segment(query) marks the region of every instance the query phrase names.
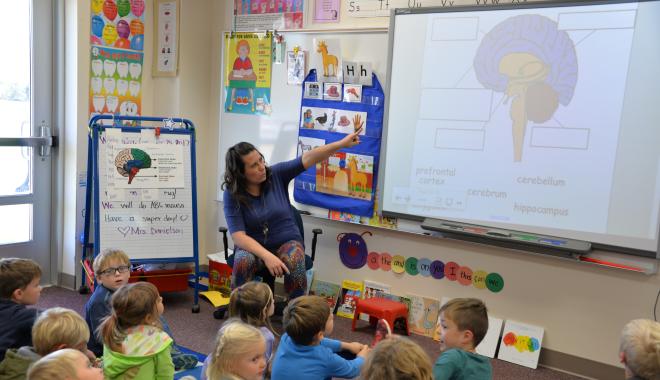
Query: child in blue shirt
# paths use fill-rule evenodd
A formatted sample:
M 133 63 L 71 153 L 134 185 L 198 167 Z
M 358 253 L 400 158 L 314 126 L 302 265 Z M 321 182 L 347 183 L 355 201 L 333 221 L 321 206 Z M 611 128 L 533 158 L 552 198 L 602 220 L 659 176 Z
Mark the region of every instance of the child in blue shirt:
M 18 348 L 32 345 L 31 331 L 38 314 L 37 309 L 25 307 L 29 305 L 35 305 L 40 298 L 41 288 L 40 284 L 41 270 L 38 264 L 34 260 L 18 258 L 1 258 L 0 263 L 0 322 L 0 361 L 4 359 L 6 351 L 10 348 Z
M 489 358 L 477 354 L 475 350 L 478 345 L 483 339 L 488 329 L 488 317 L 486 307 L 482 301 L 474 298 L 457 298 L 448 302 L 440 308 L 440 323 L 438 327 L 440 331 L 442 353 L 434 365 L 433 372 L 435 380 L 487 380 L 492 379 L 492 369 Z
M 106 249 L 97 256 L 93 263 L 94 273 L 97 281 L 97 285 L 91 297 L 85 305 L 85 318 L 91 334 L 87 348 L 98 357 L 103 356 L 103 344 L 98 334 L 98 329 L 104 319 L 112 314 L 111 298 L 115 291 L 129 282 L 130 274 L 130 259 L 126 253 L 117 249 Z M 194 368 L 197 364 L 197 356 L 182 353 L 174 343 L 171 350 L 171 355 L 176 370 Z M 161 315 L 160 321 L 165 331 L 170 337 L 174 337 L 165 319 Z
M 312 296 L 303 296 L 292 300 L 284 311 L 283 322 L 285 333 L 282 337 L 275 356 L 271 378 L 273 380 L 289 380 L 294 373 L 297 378 L 312 379 L 328 379 L 332 377 L 351 378 L 358 376 L 369 350 L 368 346 L 356 342 L 348 343 L 326 338 L 324 337 L 333 331 L 333 316 L 326 301 L 322 297 Z M 357 355 L 354 360 L 346 360 L 336 353 L 343 350 L 347 350 Z

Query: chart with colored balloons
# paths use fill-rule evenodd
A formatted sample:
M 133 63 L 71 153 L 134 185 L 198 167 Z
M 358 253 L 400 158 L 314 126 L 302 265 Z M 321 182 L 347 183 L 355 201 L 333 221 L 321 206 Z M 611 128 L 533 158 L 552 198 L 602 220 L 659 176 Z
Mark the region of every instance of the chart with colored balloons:
M 144 26 L 145 0 L 91 0 L 91 19 L 90 50 L 91 54 L 90 73 L 89 112 L 91 117 L 98 114 L 107 114 L 127 116 L 141 116 L 141 82 L 143 68 Z
M 104 46 L 140 51 L 144 50 L 144 24 L 145 0 L 91 0 L 91 8 L 92 12 L 91 25 L 91 45 Z

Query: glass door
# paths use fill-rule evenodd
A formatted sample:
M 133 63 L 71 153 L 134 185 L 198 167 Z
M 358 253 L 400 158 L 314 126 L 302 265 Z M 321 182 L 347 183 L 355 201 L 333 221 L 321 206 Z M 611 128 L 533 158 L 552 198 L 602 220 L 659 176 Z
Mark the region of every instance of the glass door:
M 0 44 L 3 48 L 3 56 L 0 60 L 0 164 L 2 168 L 0 176 L 0 256 L 30 258 L 36 260 L 42 267 L 42 283 L 52 283 L 51 273 L 56 267 L 57 259 L 51 255 L 51 148 L 53 139 L 50 132 L 53 98 L 53 71 L 54 63 L 52 47 L 53 29 L 53 2 L 49 0 L 13 0 L 3 2 L 3 10 L 0 14 Z

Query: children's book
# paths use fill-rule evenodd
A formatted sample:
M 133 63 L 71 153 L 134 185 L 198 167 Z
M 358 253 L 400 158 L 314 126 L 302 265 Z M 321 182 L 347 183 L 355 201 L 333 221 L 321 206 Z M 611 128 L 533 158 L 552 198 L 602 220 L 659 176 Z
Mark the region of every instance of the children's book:
M 384 296 L 390 293 L 391 286 L 387 284 L 366 280 L 364 282 L 364 298 L 366 299 L 376 297 L 384 298 Z
M 501 330 L 502 332 L 503 319 L 492 317 L 488 317 L 489 324 L 487 332 L 483 339 L 476 348 L 476 352 L 481 355 L 486 356 L 491 358 L 495 358 L 496 351 L 499 341 Z
M 505 324 L 498 354 L 499 359 L 531 368 L 537 368 L 544 331 L 542 327 L 507 320 Z
M 363 283 L 349 280 L 344 280 L 342 283 L 342 294 L 339 302 L 337 306 L 336 315 L 343 317 L 353 319 L 354 314 L 357 303 L 357 300 L 361 298 L 363 290 Z
M 341 292 L 340 285 L 316 279 L 313 282 L 308 295 L 315 295 L 324 298 L 327 302 L 332 311 L 334 311 L 337 303 L 338 298 Z
M 429 337 L 433 337 L 436 327 L 440 305 L 439 300 L 410 294 L 408 296 L 411 301 L 411 307 L 409 313 L 409 330 L 413 333 Z
M 372 298 L 375 297 L 384 298 L 385 295 L 390 293 L 390 289 L 391 289 L 390 285 L 372 281 L 366 280 L 364 282 L 364 299 Z M 361 314 L 359 319 L 367 321 L 369 320 L 369 315 L 365 314 Z

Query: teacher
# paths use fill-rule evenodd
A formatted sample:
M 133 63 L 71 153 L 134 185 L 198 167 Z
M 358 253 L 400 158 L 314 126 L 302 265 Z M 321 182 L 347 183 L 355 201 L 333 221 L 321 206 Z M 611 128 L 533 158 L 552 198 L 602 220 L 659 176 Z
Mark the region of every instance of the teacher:
M 262 154 L 250 143 L 242 142 L 230 147 L 226 154 L 226 170 L 222 186 L 225 218 L 235 246 L 231 285 L 232 289 L 254 279 L 256 273 L 265 266 L 272 275 L 278 277 L 284 276 L 285 289 L 291 299 L 303 295 L 307 287 L 304 249 L 302 237 L 291 212 L 288 190 L 289 181 L 307 169 L 326 159 L 340 149 L 353 147 L 359 143 L 360 128 L 338 141 L 317 147 L 292 160 L 280 163 L 268 167 Z

